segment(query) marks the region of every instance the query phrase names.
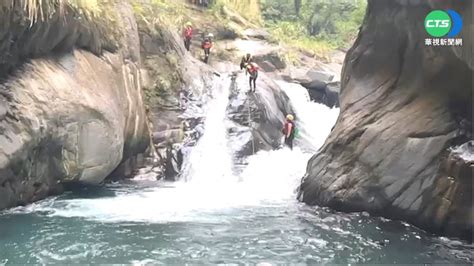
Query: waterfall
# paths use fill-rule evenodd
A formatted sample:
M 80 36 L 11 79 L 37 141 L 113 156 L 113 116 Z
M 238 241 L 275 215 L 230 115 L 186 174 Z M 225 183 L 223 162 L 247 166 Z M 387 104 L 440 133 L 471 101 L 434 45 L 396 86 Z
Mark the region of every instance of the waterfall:
M 229 147 L 226 125 L 226 111 L 229 100 L 230 80 L 226 76 L 215 81 L 211 91 L 212 98 L 207 105 L 206 112 L 206 118 L 204 124 L 204 133 L 196 145 L 185 159 L 182 177 L 185 181 L 206 183 L 209 182 L 216 182 L 225 181 L 226 178 L 232 177 L 232 153 Z
M 51 216 L 78 217 L 105 222 L 137 222 L 160 223 L 192 221 L 212 223 L 223 219 L 213 213 L 244 208 L 255 208 L 269 206 L 286 206 L 289 202 L 296 201 L 295 190 L 305 172 L 307 162 L 324 141 L 335 122 L 338 111 L 310 101 L 307 91 L 299 85 L 279 82 L 279 86 L 288 94 L 296 113 L 297 124 L 300 128 L 301 134 L 293 151 L 287 148 L 270 151 L 261 151 L 247 158 L 247 164 L 239 175 L 235 176 L 232 171 L 234 149 L 238 148 L 234 139 L 228 137 L 226 109 L 228 105 L 231 81 L 227 76 L 216 81 L 211 91 L 211 96 L 204 111 L 205 118 L 203 135 L 185 158 L 184 167 L 181 181 L 173 183 L 163 183 L 157 187 L 116 193 L 113 197 L 48 200 L 23 208 L 22 211 L 45 212 Z M 246 86 L 238 90 L 246 91 Z
M 312 102 L 306 89 L 298 84 L 279 81 L 276 83 L 283 89 L 290 99 L 290 100 L 295 111 L 296 123 L 300 131 L 299 138 L 295 139 L 296 144 L 309 152 L 315 152 L 323 145 L 333 126 L 339 114 L 339 108 L 334 108 L 332 109 L 322 104 Z
M 64 194 L 26 206 L 0 213 L 0 255 L 0 263 L 37 264 L 101 263 L 158 264 L 172 265 L 179 264 L 322 264 L 384 262 L 406 264 L 406 258 L 415 258 L 415 263 L 440 262 L 472 264 L 472 245 L 445 238 L 435 238 L 410 225 L 382 218 L 374 218 L 365 213 L 346 214 L 330 211 L 325 208 L 305 206 L 296 200 L 295 190 L 305 172 L 307 161 L 324 141 L 337 117 L 337 110 L 309 101 L 306 90 L 294 84 L 280 83 L 281 88 L 286 91 L 294 107 L 298 125 L 302 133 L 293 151 L 287 148 L 270 151 L 261 151 L 249 157 L 239 174 L 231 174 L 232 154 L 239 141 L 227 136 L 226 104 L 228 105 L 229 83 L 222 79 L 212 89 L 212 96 L 203 111 L 203 134 L 187 158 L 183 181 L 177 182 L 155 182 L 145 184 L 138 181 L 110 184 L 103 188 Z M 464 148 L 458 148 L 455 152 L 464 153 Z

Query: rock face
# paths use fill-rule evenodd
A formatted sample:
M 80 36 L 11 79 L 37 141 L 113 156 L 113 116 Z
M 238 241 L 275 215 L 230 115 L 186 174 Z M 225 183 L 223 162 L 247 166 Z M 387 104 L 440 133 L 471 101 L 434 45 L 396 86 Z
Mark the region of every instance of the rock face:
M 325 105 L 331 108 L 335 107 L 339 107 L 339 97 L 340 83 L 338 78 L 342 64 L 335 62 L 328 64 L 320 62 L 314 58 L 307 56 L 302 53 L 297 53 L 299 62 L 305 66 L 296 66 L 286 63 L 286 59 L 282 56 L 291 51 L 286 48 L 281 48 L 273 46 L 263 41 L 257 40 L 252 40 L 248 41 L 241 41 L 239 44 L 244 47 L 258 47 L 253 55 L 254 62 L 260 67 L 262 71 L 266 73 L 271 77 L 275 79 L 282 79 L 288 82 L 300 84 L 308 90 L 311 100 Z
M 249 89 L 248 78 L 244 74 L 234 75 L 231 88 L 230 101 L 229 105 L 227 109 L 228 117 L 235 123 L 228 128 L 230 139 L 236 146 L 235 150 L 237 158 L 251 155 L 260 150 L 271 150 L 279 147 L 282 143 L 282 135 L 281 131 L 286 114 L 294 113 L 289 101 L 288 97 L 274 81 L 267 77 L 264 73 L 260 73 L 258 80 L 256 93 L 248 93 Z
M 182 157 L 181 148 L 185 149 L 195 144 L 197 139 L 201 135 L 195 130 L 195 126 L 203 122 L 203 111 L 201 107 L 205 104 L 209 90 L 218 74 L 209 66 L 203 63 L 186 51 L 182 40 L 174 28 L 161 21 L 157 21 L 153 23 L 140 19 L 139 22 L 140 51 L 143 64 L 143 71 L 146 75 L 145 89 L 146 101 L 149 108 L 153 144 L 155 145 L 159 158 L 159 167 L 155 167 L 165 179 L 173 181 L 177 179 L 181 169 Z M 160 13 L 159 9 L 153 10 Z
M 82 40 L 89 40 L 93 43 L 103 44 L 94 34 L 90 35 L 84 32 L 73 38 L 78 26 L 75 20 L 68 18 L 73 15 L 66 11 L 64 20 L 56 20 L 37 22 L 34 27 L 22 31 L 23 38 L 32 44 L 39 40 L 38 46 L 29 46 L 22 42 L 15 43 L 23 52 L 17 54 L 22 60 L 26 60 L 25 56 L 32 55 L 39 58 L 31 60 L 18 67 L 19 61 L 14 61 L 13 65 L 4 64 L 1 69 L 8 72 L 15 66 L 14 74 L 3 72 L 7 77 L 0 87 L 0 209 L 32 202 L 61 191 L 64 183 L 100 184 L 115 170 L 117 175 L 123 175 L 126 167 L 122 167 L 147 149 L 149 142 L 149 134 L 141 93 L 141 79 L 138 65 L 140 60 L 137 27 L 130 6 L 125 2 L 116 5 L 118 27 L 125 29 L 123 33 L 124 39 L 119 39 L 117 43 L 120 48 L 114 53 L 106 52 L 100 57 L 86 50 L 73 50 L 74 45 L 81 47 Z M 59 50 L 55 50 L 53 46 L 44 46 L 49 36 L 56 36 L 58 30 L 66 35 Z M 10 25 L 10 35 L 18 34 L 13 26 L 17 21 L 11 20 Z M 97 54 L 104 50 L 90 49 Z M 34 47 L 36 52 L 26 52 Z
M 318 79 L 315 79 L 309 82 L 301 82 L 300 84 L 307 89 L 310 96 L 311 100 L 325 105 L 331 108 L 335 107 L 339 107 L 339 101 L 340 83 L 338 82 L 331 83 L 327 83 Z
M 320 63 L 314 67 L 317 69 L 312 69 L 308 67 L 298 67 L 290 66 L 280 75 L 285 81 L 299 84 L 305 88 L 306 88 L 310 96 L 311 100 L 325 105 L 331 108 L 335 107 L 339 107 L 339 103 L 340 83 L 337 79 L 336 75 L 333 71 L 324 69 L 324 64 Z M 330 63 L 336 66 L 337 69 L 337 63 Z
M 300 188 L 299 198 L 306 203 L 327 206 L 344 211 L 368 211 L 375 215 L 406 220 L 430 231 L 472 240 L 473 219 L 472 189 L 473 162 L 457 155 L 449 148 L 471 140 L 472 102 L 472 10 L 470 1 L 433 1 L 371 0 L 368 4 L 367 14 L 357 40 L 346 56 L 342 78 L 341 113 L 333 131 L 320 152 L 309 161 L 306 174 Z M 424 38 L 428 38 L 423 27 L 424 18 L 432 9 L 449 9 L 460 12 L 464 21 L 464 29 L 458 38 L 463 38 L 463 47 L 425 47 Z
M 161 157 L 162 173 L 167 180 L 175 180 L 179 178 L 181 161 L 204 133 L 204 122 L 206 105 L 213 96 L 213 91 L 222 86 L 230 87 L 231 93 L 227 110 L 229 118 L 233 121 L 228 126 L 230 142 L 236 144 L 232 147 L 237 158 L 241 158 L 263 149 L 267 150 L 278 147 L 281 143 L 281 130 L 286 113 L 291 111 L 287 97 L 274 82 L 263 74 L 259 77 L 257 93 L 253 95 L 247 95 L 248 87 L 248 76 L 238 73 L 240 58 L 231 63 L 229 58 L 220 58 L 219 53 L 228 48 L 233 58 L 241 56 L 230 47 L 244 46 L 254 41 L 244 41 L 230 42 L 229 47 L 221 40 L 216 41 L 216 48 L 212 50 L 209 66 L 199 60 L 202 54 L 199 44 L 199 33 L 194 39 L 190 52 L 186 51 L 181 38 L 172 27 L 168 27 L 164 22 L 158 22 L 152 25 L 146 21 L 139 20 L 142 59 L 149 78 L 146 85 L 147 101 L 150 107 L 150 116 L 153 127 L 153 141 Z M 262 61 L 268 61 L 279 67 L 285 67 L 284 62 L 279 59 L 278 55 L 273 53 L 255 57 Z M 221 26 L 215 25 L 217 38 L 222 39 L 230 37 L 220 32 Z M 252 33 L 260 35 L 265 33 L 257 31 Z M 197 16 L 206 16 L 204 13 Z

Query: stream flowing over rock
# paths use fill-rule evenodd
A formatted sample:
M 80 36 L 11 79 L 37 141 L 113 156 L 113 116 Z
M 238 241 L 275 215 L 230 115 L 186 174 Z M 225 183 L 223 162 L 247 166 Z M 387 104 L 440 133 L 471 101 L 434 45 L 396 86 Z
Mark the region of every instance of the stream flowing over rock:
M 243 74 L 236 74 L 232 80 L 230 102 L 227 111 L 229 118 L 233 123 L 228 129 L 230 138 L 241 140 L 234 142 L 239 143 L 240 148 L 236 155 L 237 158 L 252 155 L 261 150 L 272 150 L 280 147 L 282 143 L 281 139 L 282 135 L 281 131 L 286 114 L 294 113 L 288 97 L 280 87 L 271 78 L 267 77 L 264 73 L 260 73 L 258 84 L 257 92 L 253 93 L 249 93 L 248 77 Z
M 309 162 L 300 189 L 300 199 L 306 203 L 327 206 L 344 211 L 368 211 L 373 214 L 405 220 L 430 231 L 472 240 L 473 227 L 472 174 L 473 167 L 471 135 L 472 107 L 472 35 L 473 31 L 471 1 L 435 1 L 369 0 L 367 13 L 357 40 L 346 56 L 342 78 L 341 113 L 333 131 L 323 147 Z M 441 47 L 425 46 L 426 35 L 423 25 L 424 17 L 433 9 L 454 9 L 463 16 L 464 28 L 458 37 L 463 39 L 463 47 Z
M 231 121 L 227 128 L 229 136 L 239 143 L 239 148 L 233 158 L 237 160 L 253 154 L 261 150 L 270 150 L 281 146 L 281 130 L 286 114 L 292 112 L 288 97 L 272 79 L 263 74 L 259 77 L 257 93 L 249 94 L 248 76 L 239 71 L 238 62 L 234 63 L 218 59 L 216 50 L 211 55 L 210 64 L 205 64 L 200 60 L 201 54 L 199 39 L 193 41 L 191 53 L 186 51 L 181 37 L 164 23 L 149 24 L 145 21 L 139 20 L 141 50 L 141 54 L 144 64 L 146 95 L 150 108 L 153 142 L 158 152 L 160 159 L 159 167 L 153 167 L 156 177 L 163 175 L 166 180 L 178 180 L 181 174 L 183 158 L 202 135 L 205 116 L 205 107 L 212 98 L 213 91 L 222 86 L 227 86 L 231 90 L 227 112 Z M 228 38 L 226 35 L 217 34 L 217 38 Z
M 130 5 L 125 1 L 112 7 L 117 14 L 115 26 L 123 31 L 116 40 L 106 39 L 99 25 L 76 19 L 74 11 L 66 9 L 63 15 L 57 9 L 51 17 L 31 23 L 26 19 L 22 22 L 21 17 L 27 18 L 21 5 L 12 5 L 10 11 L 19 15 L 2 17 L 1 34 L 4 38 L 0 42 L 2 52 L 0 63 L 1 75 L 5 77 L 0 86 L 0 209 L 29 203 L 62 191 L 64 183 L 101 184 L 115 169 L 115 174 L 122 176 L 130 175 L 138 156 L 146 151 L 150 142 L 146 115 L 142 99 L 139 48 L 137 25 Z

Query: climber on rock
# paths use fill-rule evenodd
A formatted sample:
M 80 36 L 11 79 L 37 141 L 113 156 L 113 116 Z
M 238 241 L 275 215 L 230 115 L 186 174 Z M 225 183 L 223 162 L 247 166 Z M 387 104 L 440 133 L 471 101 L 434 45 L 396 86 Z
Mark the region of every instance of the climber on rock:
M 297 129 L 296 128 L 294 121 L 294 116 L 290 114 L 289 113 L 286 117 L 286 119 L 282 132 L 284 135 L 284 141 L 285 145 L 289 147 L 291 149 L 293 149 L 293 141 L 295 137 Z
M 252 62 L 245 65 L 246 71 L 250 76 L 249 79 L 250 92 L 253 92 L 253 94 L 256 90 L 256 81 L 258 77 L 258 67 L 254 62 L 253 64 Z
M 164 168 L 165 180 L 170 181 L 176 181 L 176 179 L 179 174 L 179 168 L 176 166 L 179 165 L 178 161 L 175 155 L 175 150 L 171 141 L 169 141 L 165 144 L 166 146 L 165 155 Z
M 211 33 L 209 33 L 204 39 L 202 42 L 201 46 L 204 51 L 204 62 L 207 63 L 208 63 L 210 52 L 210 51 L 213 46 L 212 37 L 213 39 L 213 34 Z
M 240 68 L 241 70 L 245 69 L 245 66 L 250 63 L 253 62 L 253 58 L 250 53 L 247 53 L 246 55 L 242 57 L 240 64 Z
M 191 22 L 187 22 L 183 31 L 184 44 L 187 51 L 190 51 L 191 42 L 193 33 L 193 28 Z

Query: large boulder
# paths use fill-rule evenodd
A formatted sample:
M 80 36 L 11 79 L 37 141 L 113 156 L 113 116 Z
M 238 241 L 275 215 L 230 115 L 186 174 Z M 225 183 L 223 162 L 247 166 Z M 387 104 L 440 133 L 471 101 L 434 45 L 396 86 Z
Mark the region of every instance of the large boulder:
M 318 69 L 313 69 L 310 67 L 300 67 L 290 66 L 285 69 L 280 75 L 282 79 L 288 82 L 297 83 L 307 89 L 311 100 L 325 105 L 331 108 L 335 107 L 339 107 L 339 99 L 340 83 L 336 77 L 337 73 L 331 72 L 323 63 L 319 63 L 314 67 Z
M 251 38 L 263 40 L 267 40 L 272 36 L 267 31 L 261 28 L 250 28 L 245 30 L 241 33 L 245 36 L 249 38 Z
M 21 39 L 3 39 L 1 45 L 5 49 L 5 42 L 14 42 L 10 48 L 15 57 L 1 66 L 2 74 L 7 77 L 0 85 L 0 209 L 28 203 L 61 191 L 64 183 L 101 184 L 115 169 L 115 174 L 120 175 L 126 174 L 118 170 L 124 163 L 128 165 L 149 146 L 149 134 L 146 115 L 142 99 L 140 70 L 138 66 L 140 60 L 137 28 L 130 5 L 125 1 L 114 6 L 109 12 L 116 12 L 116 26 L 123 30 L 121 37 L 117 42 L 119 49 L 114 53 L 107 52 L 100 54 L 107 45 L 93 29 L 81 31 L 83 26 L 79 26 L 72 10 L 65 9 L 64 19 L 57 19 L 54 14 L 49 20 L 31 22 L 34 27 L 24 27 L 24 20 L 19 20 L 13 15 L 8 28 L 2 27 L 2 32 L 7 32 L 7 36 L 18 36 L 21 30 Z M 57 46 L 46 46 L 46 40 L 59 33 Z M 86 39 L 102 48 L 100 50 L 86 44 Z M 90 49 L 93 53 L 83 50 L 73 50 L 74 46 Z M 41 57 L 27 61 L 29 56 Z M 16 14 L 21 14 L 21 11 L 13 9 Z M 38 46 L 32 46 L 36 39 Z M 21 68 L 17 66 L 26 61 Z M 28 54 L 28 47 L 33 50 Z M 21 40 L 28 40 L 24 44 Z
M 281 70 L 286 68 L 288 66 L 287 65 L 285 61 L 277 51 L 271 51 L 267 53 L 265 53 L 257 54 L 253 56 L 254 61 L 266 72 L 272 72 Z
M 306 174 L 301 184 L 299 198 L 306 203 L 327 206 L 344 211 L 368 211 L 375 215 L 406 220 L 433 232 L 472 239 L 473 227 L 472 175 L 473 163 L 467 159 L 453 154 L 451 148 L 472 139 L 470 121 L 472 121 L 472 5 L 471 1 L 417 1 L 395 0 L 369 0 L 367 13 L 357 40 L 346 56 L 342 78 L 341 113 L 333 131 L 319 153 L 309 161 Z M 449 9 L 460 12 L 464 21 L 464 29 L 458 37 L 463 39 L 463 47 L 447 47 L 425 46 L 424 18 L 432 9 Z
M 255 93 L 249 93 L 248 77 L 241 73 L 233 76 L 231 88 L 230 100 L 227 112 L 229 117 L 234 123 L 228 127 L 231 142 L 237 144 L 233 149 L 236 153 L 237 157 L 242 157 L 253 154 L 260 150 L 271 150 L 281 146 L 282 135 L 281 131 L 286 115 L 294 112 L 288 97 L 274 81 L 263 73 L 260 73 L 257 83 L 257 89 Z
M 327 83 L 320 80 L 316 79 L 309 82 L 300 83 L 303 87 L 307 89 L 311 100 L 325 105 L 331 108 L 335 107 L 339 107 L 339 102 L 340 82 L 335 82 Z

